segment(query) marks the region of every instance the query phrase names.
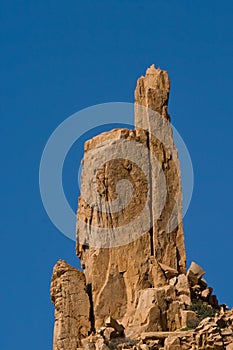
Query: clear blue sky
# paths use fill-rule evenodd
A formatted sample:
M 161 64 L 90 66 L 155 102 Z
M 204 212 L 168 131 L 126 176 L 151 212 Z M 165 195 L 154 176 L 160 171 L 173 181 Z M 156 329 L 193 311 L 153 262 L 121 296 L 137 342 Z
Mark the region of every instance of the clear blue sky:
M 192 202 L 185 219 L 185 231 L 188 263 L 194 259 L 207 270 L 206 280 L 213 286 L 221 302 L 233 305 L 232 249 L 233 241 L 232 218 L 233 178 L 232 155 L 232 83 L 233 79 L 232 58 L 232 14 L 233 8 L 232 1 L 201 0 L 189 1 L 142 0 L 138 1 L 88 1 L 8 1 L 2 0 L 0 6 L 1 28 L 1 155 L 1 267 L 1 325 L 0 350 L 50 350 L 52 345 L 53 311 L 49 296 L 50 278 L 53 266 L 60 257 L 75 266 L 79 265 L 75 253 L 75 244 L 57 231 L 50 221 L 41 203 L 38 184 L 38 170 L 42 150 L 51 132 L 68 116 L 81 109 L 98 103 L 115 101 L 132 102 L 136 78 L 144 73 L 146 68 L 153 63 L 169 71 L 171 81 L 170 112 L 173 123 L 187 144 L 194 166 L 195 184 Z M 76 173 L 77 161 L 83 152 L 80 146 L 75 154 L 72 150 L 65 165 L 64 187 L 72 206 L 76 206 L 78 194 Z

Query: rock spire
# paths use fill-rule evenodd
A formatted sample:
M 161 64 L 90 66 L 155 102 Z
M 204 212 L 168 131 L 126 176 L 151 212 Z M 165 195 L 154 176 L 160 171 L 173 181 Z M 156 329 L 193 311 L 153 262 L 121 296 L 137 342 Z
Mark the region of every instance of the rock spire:
M 51 297 L 55 307 L 54 350 L 100 349 L 104 350 L 111 349 L 203 349 L 211 344 L 208 337 L 217 326 L 220 319 L 225 320 L 224 307 L 220 308 L 216 298 L 203 278 L 204 271 L 194 262 L 186 272 L 186 257 L 182 219 L 182 196 L 179 161 L 173 138 L 168 107 L 170 84 L 168 73 L 151 65 L 143 76 L 138 79 L 135 91 L 135 130 L 117 129 L 99 135 L 85 143 L 82 174 L 81 194 L 78 202 L 77 223 L 77 254 L 81 261 L 83 272 L 73 268 L 63 261 L 59 261 L 54 268 L 51 287 Z M 207 329 L 205 322 L 199 325 L 195 334 L 194 329 L 201 320 L 197 310 L 203 304 L 211 318 L 211 326 Z M 218 344 L 225 341 L 223 335 L 213 337 Z M 230 344 L 230 329 L 225 338 L 226 343 Z M 187 327 L 192 329 L 182 333 L 177 331 Z M 213 318 L 215 310 L 219 312 L 218 317 Z M 206 340 L 201 334 L 206 330 Z M 232 320 L 229 324 L 232 336 Z

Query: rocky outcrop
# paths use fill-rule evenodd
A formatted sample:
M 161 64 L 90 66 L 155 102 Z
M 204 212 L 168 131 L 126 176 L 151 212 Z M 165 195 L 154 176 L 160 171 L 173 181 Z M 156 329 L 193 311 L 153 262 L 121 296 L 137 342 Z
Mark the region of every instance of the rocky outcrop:
M 84 273 L 68 265 L 64 260 L 59 260 L 54 268 L 51 286 L 51 299 L 55 307 L 54 343 L 52 348 L 55 350 L 76 350 L 83 338 L 87 337 L 91 330 L 90 313 L 90 303 L 88 295 L 86 291 L 86 285 Z
M 97 136 L 85 143 L 82 176 L 81 194 L 78 202 L 77 225 L 77 254 L 81 261 L 83 272 L 72 267 L 62 260 L 54 268 L 51 287 L 51 298 L 55 306 L 54 350 L 94 350 L 123 349 L 145 350 L 156 349 L 167 350 L 184 349 L 224 349 L 231 350 L 233 346 L 233 311 L 229 311 L 226 306 L 219 306 L 217 298 L 203 277 L 205 271 L 197 264 L 193 262 L 187 272 L 182 219 L 182 198 L 179 161 L 173 139 L 168 110 L 168 103 L 170 84 L 167 72 L 151 67 L 138 80 L 135 92 L 135 130 L 115 129 Z
M 172 136 L 172 131 L 167 110 L 169 87 L 168 73 L 152 67 L 148 69 L 145 77 L 139 78 L 135 93 L 135 130 L 118 129 L 99 135 L 86 143 L 83 162 L 81 195 L 79 199 L 77 229 L 77 253 L 83 265 L 87 283 L 91 285 L 96 329 L 104 325 L 104 319 L 108 314 L 122 322 L 126 328 L 133 327 L 137 324 L 143 324 L 143 329 L 165 330 L 170 327 L 163 315 L 167 310 L 168 306 L 165 302 L 162 308 L 154 311 L 163 321 L 155 323 L 140 318 L 140 306 L 146 295 L 166 294 L 170 276 L 186 272 L 184 239 L 182 223 L 181 188 L 180 181 L 179 164 Z M 116 202 L 119 195 L 116 190 L 117 184 L 123 180 L 127 180 L 133 188 L 133 194 L 130 199 L 130 190 L 124 190 L 126 206 L 121 208 L 120 202 Z M 114 304 L 111 298 L 114 293 Z
M 168 73 L 164 71 L 159 68 L 156 70 L 153 64 L 151 67 L 147 69 L 145 77 L 143 76 L 138 79 L 136 88 L 135 93 L 135 100 L 138 105 L 142 106 L 147 107 L 151 110 L 155 111 L 165 118 L 171 121 L 168 112 L 168 104 L 170 88 L 170 83 Z

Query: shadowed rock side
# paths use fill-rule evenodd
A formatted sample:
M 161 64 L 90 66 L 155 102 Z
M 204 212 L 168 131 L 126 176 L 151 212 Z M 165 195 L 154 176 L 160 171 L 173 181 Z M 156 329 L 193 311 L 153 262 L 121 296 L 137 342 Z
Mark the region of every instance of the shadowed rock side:
M 186 258 L 182 220 L 182 198 L 179 159 L 174 145 L 168 110 L 168 103 L 170 84 L 167 72 L 157 69 L 153 65 L 146 70 L 146 75 L 138 79 L 135 94 L 135 130 L 115 129 L 97 136 L 85 143 L 80 197 L 78 202 L 77 225 L 77 254 L 81 261 L 83 272 L 72 267 L 63 261 L 59 261 L 54 268 L 51 287 L 51 298 L 55 306 L 54 350 L 94 350 L 123 349 L 145 350 L 154 349 L 167 350 L 184 349 L 222 349 L 233 350 L 233 313 L 225 306 L 219 306 L 216 296 L 203 278 L 204 270 L 194 262 L 186 273 Z

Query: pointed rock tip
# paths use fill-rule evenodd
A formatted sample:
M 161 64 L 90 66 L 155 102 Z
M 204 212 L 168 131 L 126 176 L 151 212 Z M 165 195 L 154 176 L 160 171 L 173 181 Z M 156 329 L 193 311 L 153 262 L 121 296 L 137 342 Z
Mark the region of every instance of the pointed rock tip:
M 147 107 L 163 116 L 170 122 L 170 117 L 168 113 L 168 103 L 170 87 L 170 82 L 168 72 L 159 68 L 155 68 L 153 63 L 146 71 L 145 76 L 141 76 L 137 81 L 135 92 L 135 100 L 136 104 Z M 137 118 L 136 118 L 135 120 L 141 120 Z
M 151 66 L 147 68 L 146 73 L 146 75 L 150 75 L 158 73 L 162 71 L 164 72 L 168 72 L 164 70 L 160 70 L 162 69 L 159 67 L 157 69 L 153 63 Z

